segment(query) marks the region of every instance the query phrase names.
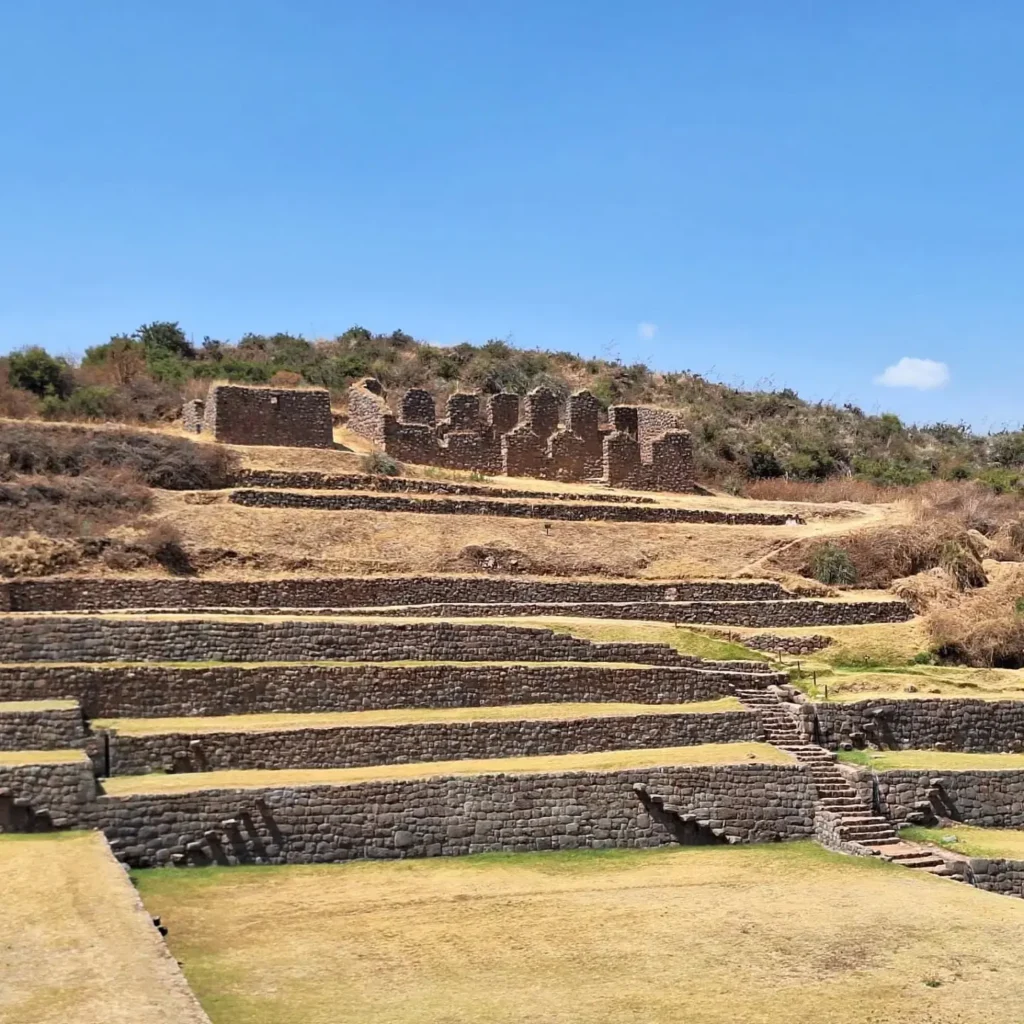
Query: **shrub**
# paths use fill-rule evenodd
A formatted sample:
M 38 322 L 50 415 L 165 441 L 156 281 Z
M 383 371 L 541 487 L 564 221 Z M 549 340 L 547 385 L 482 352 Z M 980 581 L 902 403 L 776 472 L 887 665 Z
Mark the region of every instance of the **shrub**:
M 75 427 L 49 427 L 22 424 L 4 427 L 0 434 L 0 457 L 15 473 L 77 476 L 103 469 L 128 470 L 150 486 L 178 490 L 221 488 L 228 486 L 237 460 L 233 453 L 218 446 L 197 444 L 187 439 L 127 430 L 93 430 Z
M 11 385 L 31 392 L 41 398 L 52 396 L 65 399 L 72 392 L 74 385 L 71 368 L 65 360 L 52 358 L 42 347 L 34 346 L 11 353 L 8 360 L 8 377 Z
M 965 541 L 945 541 L 942 546 L 939 557 L 939 565 L 950 577 L 957 589 L 961 591 L 983 586 L 988 582 L 987 577 L 978 558 Z
M 811 552 L 811 565 L 812 575 L 820 582 L 830 585 L 851 585 L 857 583 L 857 573 L 847 551 L 833 543 L 822 543 Z
M 363 472 L 374 475 L 393 476 L 400 476 L 403 471 L 402 465 L 392 457 L 382 452 L 373 452 L 366 455 L 361 459 L 360 466 Z
M 50 537 L 92 537 L 109 527 L 130 521 L 150 508 L 151 492 L 130 475 L 106 472 L 95 476 L 81 476 L 70 479 L 32 476 L 16 476 L 0 483 L 0 536 L 10 536 L 32 530 Z

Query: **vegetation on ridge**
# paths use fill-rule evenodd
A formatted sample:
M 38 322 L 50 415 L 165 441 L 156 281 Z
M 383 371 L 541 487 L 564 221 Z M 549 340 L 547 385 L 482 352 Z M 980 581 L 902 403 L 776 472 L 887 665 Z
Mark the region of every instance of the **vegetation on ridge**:
M 1024 477 L 1024 430 L 977 436 L 964 424 L 905 425 L 895 414 L 868 415 L 856 406 L 806 402 L 790 389 L 742 390 L 711 381 L 692 371 L 656 372 L 641 363 L 583 357 L 567 352 L 516 349 L 502 340 L 442 347 L 418 341 L 402 331 L 376 335 L 358 325 L 331 339 L 310 340 L 289 334 L 247 334 L 235 342 L 206 337 L 196 345 L 176 322 L 154 322 L 87 348 L 79 365 L 31 346 L 0 360 L 0 416 L 153 423 L 175 418 L 184 398 L 201 396 L 212 380 L 327 386 L 340 406 L 352 381 L 373 374 L 389 388 L 426 387 L 442 399 L 457 388 L 523 392 L 542 384 L 562 395 L 587 387 L 603 403 L 652 403 L 679 410 L 694 436 L 699 476 L 704 480 L 738 488 L 745 481 L 769 480 L 818 481 L 846 475 L 887 486 L 909 486 L 931 478 L 978 478 L 999 491 L 1016 488 Z

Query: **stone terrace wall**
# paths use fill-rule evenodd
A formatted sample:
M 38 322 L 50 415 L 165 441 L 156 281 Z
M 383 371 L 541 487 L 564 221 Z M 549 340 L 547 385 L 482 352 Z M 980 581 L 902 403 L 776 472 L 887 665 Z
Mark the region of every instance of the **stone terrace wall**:
M 759 715 L 751 712 L 655 714 L 560 720 L 525 719 L 297 729 L 260 732 L 170 733 L 150 735 L 110 732 L 110 775 L 142 774 L 155 769 L 178 771 L 213 771 L 225 769 L 341 768 L 412 762 L 577 753 L 640 748 L 653 748 L 756 740 L 764 734 Z
M 5 618 L 0 636 L 0 662 L 85 661 L 367 661 L 593 661 L 674 665 L 681 664 L 678 653 L 666 644 L 596 643 L 545 629 L 446 623 L 358 623 L 300 620 L 125 618 L 49 615 Z
M 1024 898 L 1024 860 L 970 858 L 963 860 L 947 860 L 954 876 L 981 890 L 1018 898 Z
M 899 770 L 875 773 L 879 801 L 883 812 L 896 822 L 905 821 L 917 803 L 929 802 L 937 815 L 980 827 L 1011 828 L 1024 828 L 1024 769 L 999 771 L 949 771 Z
M 384 476 L 358 473 L 329 474 L 317 471 L 299 472 L 274 470 L 242 469 L 233 474 L 232 485 L 260 488 L 379 491 L 393 493 L 405 492 L 500 498 L 514 498 L 637 504 L 655 504 L 655 499 L 650 497 L 597 492 L 593 493 L 562 491 L 537 491 L 487 485 L 478 485 L 439 480 Z
M 79 823 L 87 823 L 97 794 L 97 788 L 91 762 L 84 761 L 16 765 L 0 764 L 0 830 L 25 831 L 10 817 L 26 810 L 17 804 L 26 803 L 36 815 L 45 813 L 55 826 L 62 827 Z
M 81 708 L 74 708 L 25 711 L 0 710 L 0 750 L 37 750 L 70 748 L 79 746 L 85 741 L 85 728 Z
M 330 393 L 325 389 L 299 389 L 254 387 L 231 384 L 215 385 L 207 396 L 204 413 L 204 428 L 219 441 L 230 444 L 330 448 L 333 444 L 333 420 L 330 405 Z
M 692 581 L 630 582 L 544 580 L 519 577 L 381 576 L 373 577 L 294 578 L 244 581 L 173 579 L 55 579 L 21 580 L 6 584 L 8 611 L 45 611 L 135 608 L 204 608 L 208 607 L 317 608 L 363 607 L 451 602 L 676 601 L 786 600 L 795 597 L 773 582 Z
M 729 639 L 742 644 L 749 649 L 769 653 L 787 654 L 797 656 L 815 653 L 834 644 L 833 638 L 825 635 L 781 635 L 765 633 L 752 635 L 731 635 Z
M 394 614 L 464 618 L 476 617 L 549 616 L 553 615 L 671 622 L 678 624 L 724 624 L 757 628 L 762 627 L 830 626 L 907 621 L 913 616 L 909 607 L 901 601 L 854 602 L 831 602 L 807 600 L 781 601 L 671 602 L 587 603 L 459 604 L 453 603 L 397 607 Z
M 817 716 L 823 745 L 835 749 L 845 740 L 857 746 L 871 745 L 891 749 L 944 749 L 972 752 L 1018 752 L 1024 749 L 1024 701 L 944 699 L 867 700 L 850 703 L 815 703 L 814 708 Z
M 640 782 L 742 841 L 809 837 L 813 830 L 813 789 L 807 769 L 801 766 L 746 764 L 645 769 L 607 773 L 580 772 L 561 775 L 501 775 L 369 783 L 358 785 L 211 791 L 101 799 L 82 816 L 105 832 L 119 858 L 135 868 L 166 864 L 175 858 L 197 861 L 296 863 L 576 848 L 651 847 L 672 843 L 672 836 L 648 815 L 632 790 Z
M 208 716 L 280 712 L 337 712 L 399 708 L 493 706 L 513 704 L 615 702 L 662 704 L 709 700 L 732 694 L 737 687 L 756 688 L 787 681 L 783 674 L 767 672 L 749 673 L 691 668 L 645 667 L 621 668 L 597 664 L 441 665 L 285 665 L 184 667 L 170 666 L 0 666 L 0 700 L 78 699 L 87 718 Z
M 366 511 L 420 513 L 450 515 L 476 515 L 568 521 L 595 521 L 774 526 L 784 526 L 801 522 L 797 517 L 779 513 L 729 512 L 707 509 L 689 509 L 661 506 L 582 502 L 559 504 L 537 502 L 447 498 L 412 498 L 398 495 L 353 493 L 325 494 L 270 490 L 237 489 L 230 494 L 230 502 L 250 507 L 308 509 L 324 511 Z

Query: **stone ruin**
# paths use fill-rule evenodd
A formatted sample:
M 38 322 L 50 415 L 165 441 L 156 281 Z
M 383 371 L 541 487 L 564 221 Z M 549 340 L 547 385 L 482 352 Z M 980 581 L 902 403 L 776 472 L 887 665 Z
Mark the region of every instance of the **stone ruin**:
M 185 403 L 182 412 L 183 429 L 188 433 L 209 433 L 217 441 L 232 444 L 327 448 L 333 446 L 333 423 L 329 390 L 320 388 L 279 388 L 229 384 L 220 384 L 212 387 L 205 401 L 191 400 Z
M 401 396 L 398 416 L 391 411 L 382 385 L 369 377 L 350 387 L 348 427 L 400 461 L 507 476 L 525 476 L 566 481 L 592 481 L 623 488 L 662 491 L 692 491 L 695 486 L 690 432 L 681 429 L 676 415 L 668 410 L 641 406 L 612 406 L 608 423 L 601 423 L 601 403 L 588 391 L 572 393 L 563 407 L 555 393 L 544 387 L 535 388 L 522 400 L 513 392 L 489 395 L 456 392 L 447 399 L 444 418 L 438 419 L 434 398 L 426 389 L 410 389 Z

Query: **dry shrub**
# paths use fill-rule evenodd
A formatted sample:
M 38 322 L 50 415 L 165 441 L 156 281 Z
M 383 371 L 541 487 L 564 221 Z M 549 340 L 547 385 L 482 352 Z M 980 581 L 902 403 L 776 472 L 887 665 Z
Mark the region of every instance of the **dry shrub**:
M 969 535 L 965 535 L 963 540 L 952 540 L 944 542 L 939 553 L 939 565 L 948 575 L 957 590 L 964 591 L 984 586 L 989 582 L 980 560 L 970 544 Z
M 955 607 L 935 610 L 929 615 L 928 624 L 931 633 L 933 649 L 945 660 L 986 667 L 1024 668 L 1024 566 L 1008 563 L 993 570 L 993 581 L 988 587 L 963 595 Z
M 911 524 L 860 530 L 832 541 L 846 552 L 855 570 L 858 585 L 865 587 L 886 587 L 895 580 L 912 577 L 937 567 L 946 569 L 962 590 L 985 585 L 986 577 L 980 561 L 989 556 L 1011 561 L 1024 557 L 1024 527 L 1021 514 L 1024 501 L 1020 496 L 998 495 L 972 482 L 933 481 L 913 489 L 908 504 L 912 519 Z M 809 541 L 785 549 L 774 561 L 775 567 L 813 577 L 816 542 Z M 1014 549 L 1011 534 L 1021 550 Z
M 32 393 L 20 388 L 16 388 L 10 385 L 8 369 L 5 362 L 0 361 L 0 417 L 15 419 L 23 419 L 38 416 L 41 404 L 40 400 Z
M 72 541 L 47 537 L 31 529 L 19 536 L 0 537 L 0 577 L 31 576 L 42 576 L 61 572 L 73 567 L 80 561 L 81 554 L 79 546 Z
M 890 591 L 906 603 L 917 614 L 923 614 L 931 610 L 956 606 L 958 599 L 957 591 L 945 570 L 936 567 L 914 576 L 894 580 L 889 587 Z
M 171 490 L 221 488 L 228 486 L 237 461 L 233 453 L 219 446 L 194 443 L 188 439 L 126 430 L 92 430 L 81 427 L 51 427 L 34 424 L 2 424 L 0 428 L 0 461 L 6 462 L 11 471 L 20 473 L 77 476 L 100 469 L 129 470 L 150 486 Z
M 129 522 L 150 508 L 152 493 L 131 474 L 108 472 L 104 474 L 67 478 L 56 477 L 16 476 L 0 482 L 0 537 L 35 531 L 50 537 L 94 537 L 110 527 Z
M 871 482 L 850 477 L 836 477 L 820 481 L 805 481 L 780 478 L 761 479 L 745 482 L 739 485 L 739 492 L 745 497 L 758 500 L 820 503 L 851 502 L 868 504 L 893 502 L 911 496 L 915 489 L 904 487 L 886 487 Z

